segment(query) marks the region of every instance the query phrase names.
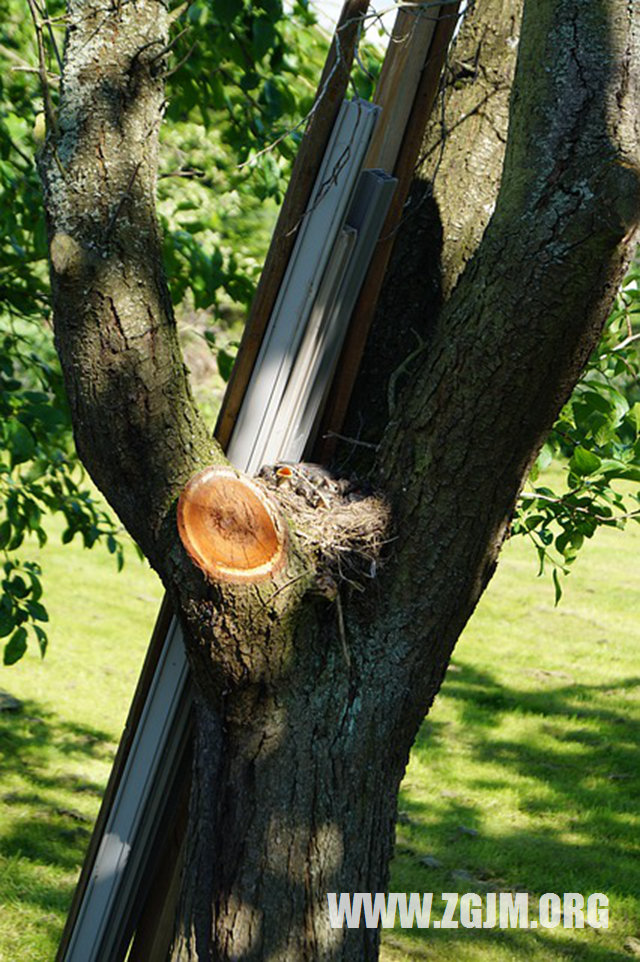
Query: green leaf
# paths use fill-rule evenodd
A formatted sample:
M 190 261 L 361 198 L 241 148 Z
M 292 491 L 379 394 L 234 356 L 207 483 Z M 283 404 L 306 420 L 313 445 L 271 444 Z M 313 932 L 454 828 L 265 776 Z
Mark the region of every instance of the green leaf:
M 618 476 L 625 479 L 637 482 L 640 482 L 640 466 L 638 467 L 629 467 L 619 474 Z
M 35 453 L 36 447 L 35 441 L 30 431 L 18 419 L 13 419 L 6 424 L 6 439 L 11 458 L 11 462 L 14 466 L 20 463 L 27 461 L 32 458 Z
M 216 0 L 215 7 L 215 13 L 219 20 L 224 23 L 230 23 L 242 13 L 243 9 L 243 5 L 242 0 Z
M 524 527 L 526 531 L 530 531 L 534 529 L 539 525 L 544 522 L 545 518 L 541 515 L 537 514 L 528 517 L 524 523 Z
M 33 625 L 32 627 L 36 636 L 42 658 L 44 658 L 48 644 L 48 637 L 46 633 L 42 628 L 37 625 Z
M 217 357 L 217 364 L 220 375 L 225 382 L 229 381 L 235 359 L 235 356 L 228 353 L 228 352 L 221 348 L 218 352 Z
M 281 0 L 259 0 L 255 5 L 264 10 L 267 15 L 271 20 L 276 21 L 282 17 L 283 13 L 283 8 Z
M 544 470 L 551 462 L 553 458 L 553 449 L 549 443 L 545 443 L 542 448 L 536 460 L 536 467 L 539 472 Z
M 17 575 L 10 580 L 10 590 L 12 595 L 17 598 L 25 598 L 31 592 L 29 587 L 21 576 Z
M 11 633 L 16 627 L 16 622 L 11 605 L 7 608 L 3 603 L 0 607 L 0 637 L 5 637 Z
M 32 531 L 34 531 L 39 527 L 42 515 L 37 503 L 31 499 L 24 499 L 24 512 L 28 528 Z
M 27 648 L 27 632 L 25 628 L 19 627 L 14 633 L 10 639 L 6 644 L 4 650 L 4 664 L 8 666 L 13 665 L 22 658 Z
M 560 581 L 558 570 L 557 568 L 553 568 L 553 579 L 555 590 L 555 601 L 554 606 L 558 607 L 557 606 L 562 596 L 562 587 Z
M 32 619 L 44 622 L 49 622 L 49 616 L 47 611 L 41 603 L 36 601 L 29 601 L 26 606 L 28 612 Z
M 12 531 L 10 520 L 6 520 L 0 524 L 0 550 L 5 549 L 11 539 Z
M 252 28 L 253 49 L 256 60 L 259 61 L 265 56 L 274 43 L 277 35 L 272 21 L 267 16 L 259 16 L 254 20 Z
M 601 464 L 601 459 L 594 453 L 579 445 L 574 451 L 569 464 L 570 470 L 580 477 L 591 475 L 599 469 Z

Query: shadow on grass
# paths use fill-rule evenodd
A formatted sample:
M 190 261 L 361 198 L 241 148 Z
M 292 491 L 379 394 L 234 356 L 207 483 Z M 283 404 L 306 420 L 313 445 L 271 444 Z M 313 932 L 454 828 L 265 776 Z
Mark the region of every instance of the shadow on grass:
M 462 738 L 467 755 L 486 766 L 486 775 L 478 776 L 478 768 L 450 783 L 433 785 L 421 798 L 411 785 L 401 792 L 399 834 L 391 886 L 395 890 L 444 892 L 529 891 L 532 918 L 537 911 L 537 899 L 543 892 L 603 892 L 611 898 L 611 924 L 620 923 L 627 931 L 589 930 L 571 933 L 560 930 L 407 930 L 403 936 L 404 950 L 424 959 L 439 945 L 442 958 L 455 958 L 456 948 L 485 945 L 481 959 L 491 958 L 491 944 L 499 958 L 581 959 L 585 962 L 622 962 L 630 956 L 618 947 L 627 936 L 637 936 L 638 918 L 629 917 L 640 890 L 640 864 L 638 838 L 640 786 L 640 722 L 630 714 L 632 694 L 640 689 L 640 678 L 631 677 L 615 685 L 584 685 L 561 673 L 537 672 L 540 690 L 519 690 L 499 684 L 490 673 L 460 664 L 448 677 L 442 696 L 456 702 L 456 724 L 426 719 L 412 751 L 424 765 L 442 771 L 446 757 Z M 529 686 L 536 669 L 522 673 Z
M 71 898 L 77 868 L 84 858 L 93 824 L 93 815 L 96 811 L 104 790 L 104 784 L 86 776 L 86 768 L 101 762 L 105 764 L 105 779 L 115 749 L 112 736 L 90 726 L 74 724 L 63 720 L 36 702 L 26 701 L 18 711 L 0 712 L 0 858 L 5 865 L 0 877 L 0 904 L 18 904 L 26 922 L 29 917 L 36 918 L 40 937 L 57 942 Z

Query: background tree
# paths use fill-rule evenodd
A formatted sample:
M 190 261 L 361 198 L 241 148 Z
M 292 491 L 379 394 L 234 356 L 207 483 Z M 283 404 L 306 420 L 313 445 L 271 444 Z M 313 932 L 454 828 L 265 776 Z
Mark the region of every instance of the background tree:
M 154 214 L 157 132 L 162 105 L 168 23 L 158 3 L 123 5 L 106 14 L 97 4 L 71 5 L 59 110 L 49 109 L 49 132 L 41 159 L 48 224 L 57 344 L 63 364 L 78 448 L 93 477 L 160 574 L 181 616 L 197 685 L 198 729 L 190 851 L 174 958 L 365 958 L 376 954 L 376 933 L 369 930 L 333 932 L 326 927 L 326 890 L 375 890 L 383 886 L 392 843 L 397 788 L 415 731 L 440 685 L 453 645 L 492 572 L 525 476 L 596 343 L 631 251 L 638 218 L 638 14 L 616 0 L 594 4 L 547 0 L 525 6 L 502 177 L 493 178 L 493 211 L 481 239 L 471 236 L 461 264 L 443 255 L 442 304 L 423 327 L 421 351 L 403 342 L 415 365 L 390 411 L 369 429 L 379 445 L 369 468 L 393 515 L 393 539 L 380 574 L 363 593 L 340 585 L 342 620 L 323 585 L 323 559 L 292 536 L 287 564 L 266 587 L 209 583 L 189 560 L 176 534 L 176 499 L 191 475 L 205 465 L 225 462 L 193 406 L 179 351 Z M 387 401 L 399 354 L 386 348 L 373 377 L 367 360 L 359 391 Z M 433 239 L 421 236 L 414 223 L 404 234 L 418 263 L 434 262 Z M 595 464 L 575 455 L 573 478 L 587 478 Z M 385 310 L 387 322 L 397 322 L 397 306 Z M 424 310 L 424 295 L 415 298 L 416 316 Z M 457 284 L 445 281 L 447 270 L 460 274 Z M 413 289 L 408 272 L 401 287 Z

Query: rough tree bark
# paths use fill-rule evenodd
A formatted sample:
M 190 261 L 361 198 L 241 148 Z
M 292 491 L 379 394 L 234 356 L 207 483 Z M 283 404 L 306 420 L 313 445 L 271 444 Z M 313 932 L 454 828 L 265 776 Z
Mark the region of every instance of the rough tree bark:
M 70 0 L 60 112 L 40 160 L 49 228 L 56 339 L 68 387 L 78 448 L 93 477 L 160 575 L 182 619 L 197 692 L 197 740 L 189 851 L 173 960 L 357 961 L 377 958 L 377 931 L 329 929 L 325 892 L 383 890 L 392 849 L 397 790 L 416 731 L 441 684 L 453 646 L 493 571 L 523 477 L 598 337 L 625 265 L 640 216 L 639 116 L 640 12 L 624 0 L 539 0 L 525 3 L 502 179 L 494 199 L 495 172 L 470 200 L 472 225 L 484 207 L 483 236 L 460 225 L 466 239 L 458 254 L 447 242 L 460 219 L 444 210 L 442 306 L 424 325 L 425 298 L 411 295 L 412 313 L 427 336 L 405 383 L 393 375 L 399 355 L 383 348 L 383 364 L 365 366 L 360 392 L 374 398 L 380 446 L 368 468 L 392 511 L 394 536 L 384 565 L 364 593 L 340 586 L 342 620 L 321 563 L 292 533 L 286 565 L 266 582 L 239 585 L 207 580 L 179 542 L 176 503 L 189 478 L 206 465 L 225 463 L 192 403 L 176 336 L 153 209 L 158 125 L 162 114 L 166 9 L 156 0 L 105 7 L 94 0 Z M 408 219 L 403 243 L 411 252 L 409 276 L 394 273 L 396 288 L 410 289 L 413 275 L 433 260 L 432 234 L 413 230 Z M 502 4 L 513 21 L 495 31 L 515 47 L 517 6 Z M 393 327 L 396 310 L 387 297 L 383 319 Z M 489 70 L 492 59 L 479 59 L 462 70 Z M 506 116 L 503 98 L 497 137 L 503 139 Z M 482 115 L 493 121 L 489 96 Z

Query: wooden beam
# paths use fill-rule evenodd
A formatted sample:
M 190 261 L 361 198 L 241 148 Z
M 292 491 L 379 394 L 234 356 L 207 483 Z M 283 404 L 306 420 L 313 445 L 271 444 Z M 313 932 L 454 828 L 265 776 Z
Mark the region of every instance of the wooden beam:
M 398 12 L 389 42 L 388 52 L 384 60 L 375 91 L 374 102 L 383 108 L 384 123 L 379 124 L 374 134 L 365 166 L 393 172 L 401 149 L 403 139 L 437 24 L 439 8 L 420 12 L 413 9 L 402 8 Z
M 370 328 L 418 159 L 425 130 L 439 88 L 440 78 L 457 20 L 460 3 L 453 2 L 425 8 L 426 13 L 436 18 L 426 52 L 425 47 L 430 28 L 408 28 L 407 18 L 418 14 L 404 9 L 399 12 L 393 34 L 397 39 L 387 56 L 376 98 L 384 98 L 383 110 L 391 131 L 370 148 L 376 151 L 371 160 L 384 156 L 389 160 L 397 144 L 397 150 L 393 170 L 399 184 L 393 198 L 360 295 L 356 304 L 321 425 L 313 457 L 322 463 L 329 463 L 335 451 L 336 441 L 333 435 L 340 432 L 344 420 Z M 409 112 L 406 107 L 410 91 L 403 89 L 402 68 L 415 85 Z M 402 44 L 407 44 L 409 48 L 403 51 Z M 415 50 L 408 49 L 416 42 Z M 405 120 L 401 131 L 403 115 Z

